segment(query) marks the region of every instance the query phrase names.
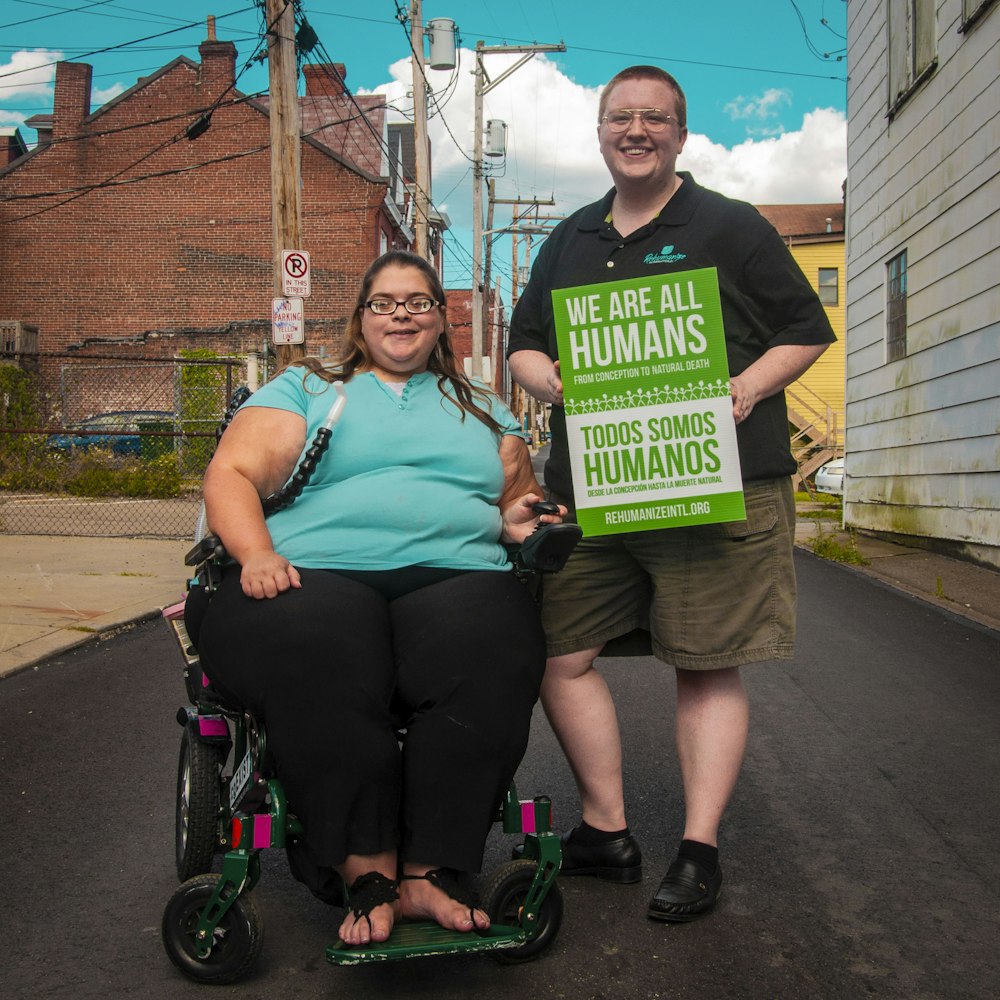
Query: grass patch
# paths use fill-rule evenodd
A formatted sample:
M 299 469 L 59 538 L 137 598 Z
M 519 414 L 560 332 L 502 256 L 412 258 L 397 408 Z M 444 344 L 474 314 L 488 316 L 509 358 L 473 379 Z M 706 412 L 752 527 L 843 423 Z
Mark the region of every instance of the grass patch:
M 801 511 L 797 513 L 797 517 L 803 519 L 818 519 L 839 520 L 841 516 L 839 509 L 826 507 L 816 510 Z
M 808 492 L 802 491 L 797 491 L 794 495 L 796 503 L 816 503 L 831 506 L 842 506 L 842 497 L 837 495 L 820 492 L 814 492 L 811 496 Z
M 850 533 L 846 544 L 839 541 L 834 536 L 821 533 L 810 543 L 810 547 L 814 554 L 822 558 L 841 563 L 863 566 L 869 565 L 870 561 L 861 554 L 857 547 L 854 535 Z

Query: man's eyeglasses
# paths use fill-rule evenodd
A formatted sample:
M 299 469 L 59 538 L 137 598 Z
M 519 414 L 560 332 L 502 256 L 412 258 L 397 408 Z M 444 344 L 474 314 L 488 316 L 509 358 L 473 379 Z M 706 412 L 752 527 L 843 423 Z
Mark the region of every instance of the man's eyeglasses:
M 624 132 L 630 127 L 634 118 L 638 117 L 649 132 L 659 132 L 664 130 L 669 122 L 674 121 L 674 117 L 655 108 L 648 108 L 636 109 L 622 108 L 611 111 L 603 117 L 601 121 L 606 121 L 610 130 L 616 133 Z
M 426 313 L 439 304 L 436 300 L 430 297 L 421 295 L 414 295 L 405 300 L 396 300 L 386 297 L 376 297 L 365 302 L 364 306 L 368 308 L 374 313 L 380 315 L 390 315 L 395 313 L 398 307 L 402 305 L 408 313 L 417 315 Z

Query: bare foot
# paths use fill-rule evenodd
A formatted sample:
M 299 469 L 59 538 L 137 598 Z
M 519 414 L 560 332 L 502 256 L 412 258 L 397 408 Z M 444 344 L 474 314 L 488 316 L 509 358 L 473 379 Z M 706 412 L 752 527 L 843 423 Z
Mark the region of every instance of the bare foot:
M 381 943 L 388 939 L 396 918 L 399 902 L 382 904 L 373 908 L 367 918 L 363 915 L 355 917 L 352 911 L 348 912 L 338 931 L 340 939 L 350 946 L 362 946 L 372 942 Z
M 340 939 L 350 946 L 359 946 L 387 941 L 399 912 L 399 896 L 395 879 L 385 874 L 386 863 L 382 870 L 371 869 L 356 876 L 350 885 L 348 903 L 349 909 L 338 931 Z M 359 856 L 351 856 L 345 866 L 345 870 L 356 869 L 369 859 Z
M 400 913 L 402 917 L 433 920 L 444 928 L 461 931 L 486 930 L 490 927 L 489 916 L 482 910 L 455 900 L 432 882 L 422 877 L 430 869 L 426 867 L 406 865 L 406 875 L 399 883 L 400 903 Z

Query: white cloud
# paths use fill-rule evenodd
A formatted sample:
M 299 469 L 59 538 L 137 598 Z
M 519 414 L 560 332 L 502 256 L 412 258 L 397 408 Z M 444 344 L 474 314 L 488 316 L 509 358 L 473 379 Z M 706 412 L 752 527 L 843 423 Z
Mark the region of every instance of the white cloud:
M 581 86 L 564 74 L 555 61 L 537 55 L 485 96 L 483 121 L 498 117 L 508 123 L 508 151 L 505 172 L 495 174 L 497 198 L 555 198 L 557 205 L 540 209 L 542 214 L 563 215 L 601 196 L 612 184 L 598 149 L 596 124 L 599 89 Z M 846 118 L 835 109 L 817 109 L 805 115 L 799 127 L 776 136 L 752 137 L 730 149 L 703 134 L 692 133 L 677 168 L 691 171 L 698 182 L 732 197 L 761 204 L 839 201 L 846 172 Z M 455 231 L 471 229 L 471 200 L 474 103 L 474 53 L 463 49 L 454 91 L 446 89 L 452 74 L 428 70 L 430 84 L 445 103 L 444 115 L 454 141 L 437 115 L 431 118 L 428 129 L 432 145 L 433 199 L 449 213 Z M 410 114 L 410 62 L 404 58 L 390 66 L 391 82 L 375 89 Z M 749 120 L 764 121 L 788 100 L 786 92 L 775 89 L 741 105 Z M 515 56 L 487 55 L 486 72 L 495 80 L 517 60 Z M 497 206 L 496 226 L 510 220 L 509 206 Z
M 747 98 L 741 95 L 726 105 L 724 109 L 733 120 L 746 120 L 750 119 L 765 120 L 775 117 L 782 106 L 791 104 L 791 95 L 787 90 L 771 88 L 758 97 Z
M 122 83 L 117 83 L 106 89 L 93 89 L 91 97 L 91 106 L 94 110 L 121 94 L 127 89 Z
M 51 50 L 16 51 L 7 63 L 0 64 L 0 100 L 7 101 L 15 98 L 32 97 L 51 97 L 55 71 L 55 63 L 65 58 L 63 53 Z
M 806 203 L 836 202 L 842 198 L 842 185 L 846 177 L 846 118 L 842 112 L 830 108 L 815 110 L 805 115 L 800 129 L 762 140 L 749 139 L 730 149 L 712 142 L 707 136 L 691 135 L 678 164 L 679 169 L 690 170 L 699 183 L 732 197 L 759 204 Z

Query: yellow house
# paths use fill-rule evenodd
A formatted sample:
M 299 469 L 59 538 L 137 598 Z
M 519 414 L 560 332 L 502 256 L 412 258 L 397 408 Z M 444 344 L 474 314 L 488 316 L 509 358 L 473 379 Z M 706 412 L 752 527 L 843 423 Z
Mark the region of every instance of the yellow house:
M 828 459 L 843 456 L 845 400 L 845 262 L 844 205 L 840 202 L 828 204 L 757 205 L 757 209 L 776 229 L 786 242 L 806 277 L 817 291 L 838 339 L 805 375 L 786 389 L 786 393 L 794 454 L 799 464 L 800 478 L 808 477 Z

